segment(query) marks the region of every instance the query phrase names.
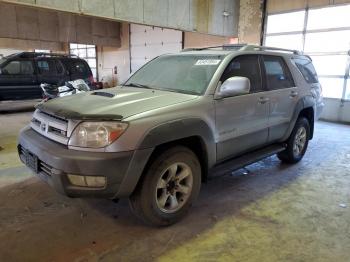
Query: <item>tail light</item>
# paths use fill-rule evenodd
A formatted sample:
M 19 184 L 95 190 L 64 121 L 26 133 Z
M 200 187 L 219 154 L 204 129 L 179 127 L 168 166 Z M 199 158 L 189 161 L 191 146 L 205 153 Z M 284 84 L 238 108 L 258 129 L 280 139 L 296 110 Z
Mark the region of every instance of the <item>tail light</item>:
M 91 85 L 94 81 L 94 79 L 92 75 L 88 77 L 88 81 L 90 82 Z

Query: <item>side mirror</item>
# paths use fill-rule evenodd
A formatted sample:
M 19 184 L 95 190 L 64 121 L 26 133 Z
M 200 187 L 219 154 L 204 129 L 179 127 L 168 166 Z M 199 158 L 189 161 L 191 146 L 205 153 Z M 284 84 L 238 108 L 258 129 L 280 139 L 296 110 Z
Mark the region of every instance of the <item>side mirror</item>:
M 249 79 L 245 77 L 236 76 L 234 77 L 228 78 L 228 79 L 224 81 L 220 87 L 217 97 L 218 98 L 222 98 L 247 94 L 250 92 L 250 81 Z

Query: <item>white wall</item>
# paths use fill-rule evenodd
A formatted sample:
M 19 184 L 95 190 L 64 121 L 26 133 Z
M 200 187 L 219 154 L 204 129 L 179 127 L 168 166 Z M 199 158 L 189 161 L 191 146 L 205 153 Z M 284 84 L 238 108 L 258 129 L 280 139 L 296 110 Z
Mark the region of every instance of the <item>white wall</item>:
M 112 87 L 122 83 L 127 80 L 130 74 L 130 67 L 129 44 L 129 23 L 122 23 L 120 36 L 121 38 L 121 48 L 114 47 L 100 46 L 97 47 L 97 56 L 98 70 L 99 82 L 107 83 L 109 87 Z M 117 66 L 117 74 L 114 74 L 114 67 Z
M 131 70 L 133 74 L 136 71 L 142 66 L 154 58 L 160 55 L 170 53 L 175 53 L 179 52 L 182 48 L 182 31 L 151 26 L 140 25 L 134 24 L 130 24 L 130 42 Z
M 330 121 L 341 122 L 345 122 L 350 123 L 350 101 L 342 101 L 338 99 L 328 98 L 324 98 L 324 100 L 325 106 L 321 115 L 321 119 Z

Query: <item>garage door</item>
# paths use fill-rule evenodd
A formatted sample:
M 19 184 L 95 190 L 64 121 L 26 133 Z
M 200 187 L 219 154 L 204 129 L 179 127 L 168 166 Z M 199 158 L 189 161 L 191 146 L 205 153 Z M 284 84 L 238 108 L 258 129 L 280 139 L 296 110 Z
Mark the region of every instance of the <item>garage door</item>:
M 133 73 L 143 65 L 157 56 L 167 53 L 172 53 L 180 51 L 182 48 L 182 32 L 177 30 L 167 29 L 156 27 L 140 25 L 132 24 L 130 26 L 130 49 L 131 71 Z
M 312 8 L 303 10 L 284 13 L 272 14 L 268 15 L 267 25 L 265 39 L 265 45 L 272 46 L 290 48 L 304 51 L 306 54 L 310 55 L 319 77 L 319 80 L 323 88 L 323 97 L 335 99 L 350 100 L 350 78 L 349 73 L 350 59 L 349 55 L 350 41 L 350 19 L 348 18 L 350 13 L 350 4 L 345 5 L 318 8 Z

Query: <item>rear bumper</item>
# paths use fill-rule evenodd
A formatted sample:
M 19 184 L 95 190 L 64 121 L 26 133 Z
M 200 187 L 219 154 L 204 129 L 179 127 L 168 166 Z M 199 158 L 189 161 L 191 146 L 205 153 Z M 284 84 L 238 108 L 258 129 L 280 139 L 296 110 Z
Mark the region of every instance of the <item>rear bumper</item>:
M 28 127 L 21 131 L 18 143 L 18 150 L 21 161 L 26 164 L 25 152 L 29 152 L 37 157 L 37 167 L 34 172 L 37 176 L 46 182 L 58 192 L 71 197 L 94 197 L 113 198 L 126 197 L 132 193 L 139 179 L 151 153 L 152 149 L 141 150 L 113 153 L 101 152 L 88 152 L 84 151 L 70 150 L 65 146 L 52 141 L 39 134 L 32 129 Z M 102 188 L 79 187 L 71 184 L 66 174 L 71 174 L 89 176 L 104 176 L 107 180 L 106 186 Z

